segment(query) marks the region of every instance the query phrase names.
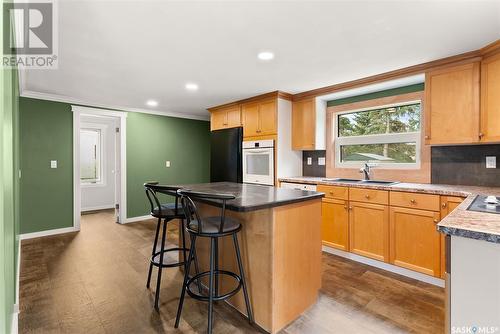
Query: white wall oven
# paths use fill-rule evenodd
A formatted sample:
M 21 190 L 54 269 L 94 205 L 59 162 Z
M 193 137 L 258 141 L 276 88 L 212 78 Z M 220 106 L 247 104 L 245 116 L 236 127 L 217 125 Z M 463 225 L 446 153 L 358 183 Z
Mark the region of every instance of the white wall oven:
M 259 141 L 243 141 L 243 182 L 248 183 L 274 186 L 274 140 L 261 140 Z

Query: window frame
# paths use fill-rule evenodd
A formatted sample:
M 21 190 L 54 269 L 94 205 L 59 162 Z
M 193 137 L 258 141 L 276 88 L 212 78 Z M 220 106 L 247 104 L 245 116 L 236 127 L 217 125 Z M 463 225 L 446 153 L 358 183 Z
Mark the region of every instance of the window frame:
M 423 104 L 422 99 L 417 99 L 388 104 L 378 105 L 363 108 L 348 110 L 340 112 L 335 112 L 332 118 L 334 134 L 334 140 L 333 147 L 335 158 L 335 168 L 360 168 L 364 166 L 365 161 L 349 162 L 341 162 L 341 146 L 365 144 L 384 144 L 401 143 L 416 142 L 415 163 L 379 163 L 372 161 L 366 161 L 372 166 L 378 166 L 385 169 L 404 169 L 415 170 L 421 168 L 421 149 L 422 141 L 421 137 L 423 124 Z M 340 115 L 387 108 L 403 106 L 420 103 L 420 131 L 404 133 L 377 134 L 358 136 L 347 136 L 339 137 L 338 120 Z
M 99 168 L 99 178 L 95 180 L 82 180 L 80 175 L 80 183 L 81 187 L 104 187 L 107 185 L 106 174 L 105 172 L 107 163 L 105 157 L 104 151 L 106 143 L 106 136 L 107 126 L 99 124 L 91 123 L 81 123 L 79 131 L 81 137 L 81 131 L 84 130 L 98 131 L 100 133 L 99 144 Z

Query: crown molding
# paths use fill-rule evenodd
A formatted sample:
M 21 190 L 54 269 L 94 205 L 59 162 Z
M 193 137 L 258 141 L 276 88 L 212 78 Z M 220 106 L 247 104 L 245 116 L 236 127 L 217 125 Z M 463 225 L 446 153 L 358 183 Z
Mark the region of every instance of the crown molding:
M 78 99 L 73 97 L 66 96 L 55 94 L 42 93 L 23 89 L 19 96 L 23 97 L 44 100 L 67 103 L 77 105 L 104 109 L 108 109 L 116 111 L 134 112 L 141 113 L 163 116 L 178 118 L 190 119 L 208 121 L 209 119 L 209 115 L 204 116 L 164 111 L 154 111 L 145 109 L 125 107 L 117 105 L 111 105 L 95 103 Z

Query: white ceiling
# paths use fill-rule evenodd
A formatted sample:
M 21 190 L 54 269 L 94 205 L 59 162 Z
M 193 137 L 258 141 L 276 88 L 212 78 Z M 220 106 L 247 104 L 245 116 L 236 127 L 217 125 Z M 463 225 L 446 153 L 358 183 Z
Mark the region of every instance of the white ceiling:
M 208 107 L 275 90 L 295 93 L 380 73 L 480 48 L 500 37 L 500 1 L 266 1 L 201 1 L 59 1 L 59 68 L 55 70 L 31 70 L 23 80 L 24 95 L 37 94 L 93 105 L 126 109 L 139 109 L 206 118 Z M 275 59 L 269 62 L 258 61 L 256 54 L 264 49 L 275 52 Z M 187 92 L 183 86 L 188 82 L 199 84 L 198 92 Z M 145 106 L 147 99 L 156 99 L 160 104 L 155 108 Z

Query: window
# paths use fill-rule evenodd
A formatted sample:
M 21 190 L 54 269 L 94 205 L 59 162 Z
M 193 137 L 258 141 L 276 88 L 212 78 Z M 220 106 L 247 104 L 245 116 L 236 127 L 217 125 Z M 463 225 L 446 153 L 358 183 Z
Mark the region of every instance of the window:
M 91 183 L 102 183 L 102 158 L 101 154 L 102 150 L 102 134 L 100 129 L 89 128 L 91 129 L 80 129 L 80 176 L 81 182 L 86 184 Z
M 382 165 L 391 168 L 420 168 L 421 118 L 421 101 L 412 101 L 403 103 L 367 109 L 344 112 L 336 114 L 335 121 L 335 150 L 337 167 L 358 167 L 367 162 Z

